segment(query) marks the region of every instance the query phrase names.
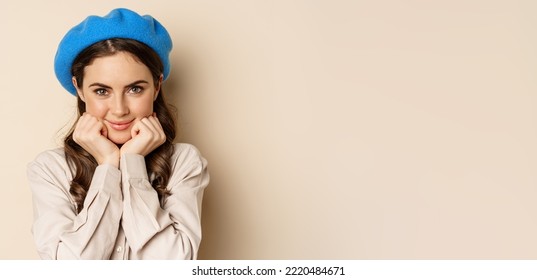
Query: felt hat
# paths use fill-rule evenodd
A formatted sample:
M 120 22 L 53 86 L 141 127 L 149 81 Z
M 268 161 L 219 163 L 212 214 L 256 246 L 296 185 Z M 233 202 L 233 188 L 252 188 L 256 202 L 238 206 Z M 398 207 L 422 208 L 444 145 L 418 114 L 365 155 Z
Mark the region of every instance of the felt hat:
M 133 11 L 123 8 L 119 8 L 113 10 L 103 17 L 93 15 L 88 17 L 83 21 L 69 30 L 59 44 L 54 61 L 54 68 L 56 76 L 63 87 L 71 94 L 76 95 L 76 90 L 72 82 L 72 77 L 71 68 L 74 61 L 78 54 L 88 47 L 100 41 L 113 38 L 123 38 L 136 40 L 145 44 L 154 50 L 160 58 L 164 66 L 163 73 L 163 79 L 166 80 L 170 72 L 170 67 L 169 54 L 172 48 L 172 42 L 169 34 L 165 28 L 155 19 L 149 15 L 142 16 Z

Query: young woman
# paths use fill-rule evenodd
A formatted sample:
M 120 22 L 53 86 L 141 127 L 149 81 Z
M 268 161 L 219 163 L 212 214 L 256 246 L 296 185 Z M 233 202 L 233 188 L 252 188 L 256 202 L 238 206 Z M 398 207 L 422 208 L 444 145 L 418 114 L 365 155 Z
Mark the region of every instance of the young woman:
M 201 238 L 201 208 L 203 192 L 209 181 L 206 161 L 194 146 L 187 144 L 174 144 L 175 123 L 164 99 L 162 84 L 170 73 L 169 54 L 173 45 L 168 33 L 159 22 L 150 16 L 141 16 L 127 9 L 116 9 L 103 17 L 91 16 L 70 30 L 60 42 L 55 60 L 56 76 L 67 91 L 77 96 L 78 118 L 64 140 L 64 147 L 43 152 L 28 166 L 28 176 L 33 197 L 34 219 L 32 230 L 39 255 L 44 259 L 196 259 Z

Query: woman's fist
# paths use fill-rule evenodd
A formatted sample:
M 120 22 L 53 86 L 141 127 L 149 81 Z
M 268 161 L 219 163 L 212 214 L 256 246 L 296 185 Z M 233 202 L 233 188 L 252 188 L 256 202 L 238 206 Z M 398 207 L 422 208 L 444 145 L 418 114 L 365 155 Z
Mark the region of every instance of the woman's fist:
M 78 120 L 73 133 L 73 140 L 94 157 L 99 165 L 107 163 L 111 164 L 117 167 L 119 166 L 119 149 L 116 144 L 115 144 L 107 138 L 107 130 L 102 121 L 87 113 L 84 113 Z
M 152 115 L 147 117 L 143 118 L 134 124 L 131 130 L 131 134 L 132 138 L 128 141 L 121 147 L 120 152 L 122 154 L 132 153 L 133 154 L 139 154 L 145 157 L 146 156 L 155 149 L 161 145 L 166 142 L 166 136 L 160 123 L 154 112 Z

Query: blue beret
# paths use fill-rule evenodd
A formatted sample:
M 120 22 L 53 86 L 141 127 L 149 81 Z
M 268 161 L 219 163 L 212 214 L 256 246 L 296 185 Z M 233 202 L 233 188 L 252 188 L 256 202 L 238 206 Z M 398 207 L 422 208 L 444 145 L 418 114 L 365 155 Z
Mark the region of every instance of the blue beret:
M 122 8 L 112 10 L 108 15 L 103 17 L 95 16 L 90 16 L 80 23 L 68 31 L 60 43 L 54 61 L 54 68 L 57 79 L 66 90 L 76 96 L 76 90 L 72 83 L 72 77 L 71 68 L 74 61 L 78 54 L 88 47 L 100 41 L 113 38 L 121 38 L 137 40 L 147 45 L 157 53 L 161 60 L 164 66 L 163 72 L 164 80 L 169 76 L 170 68 L 169 54 L 172 48 L 172 41 L 166 29 L 155 19 L 148 15 L 142 16 L 130 10 Z

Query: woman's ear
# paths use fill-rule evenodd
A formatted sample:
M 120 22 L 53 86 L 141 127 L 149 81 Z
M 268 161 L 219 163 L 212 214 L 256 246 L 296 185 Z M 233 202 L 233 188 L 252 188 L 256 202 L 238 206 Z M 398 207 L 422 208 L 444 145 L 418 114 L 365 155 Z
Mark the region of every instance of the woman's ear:
M 77 95 L 80 97 L 83 102 L 85 102 L 85 100 L 82 90 L 79 88 L 75 77 L 73 75 L 72 80 L 72 82 L 77 92 Z
M 157 99 L 158 95 L 159 93 L 160 95 L 160 91 L 162 84 L 163 80 L 163 76 L 162 73 L 159 77 L 159 79 L 157 85 L 155 89 L 154 102 Z

